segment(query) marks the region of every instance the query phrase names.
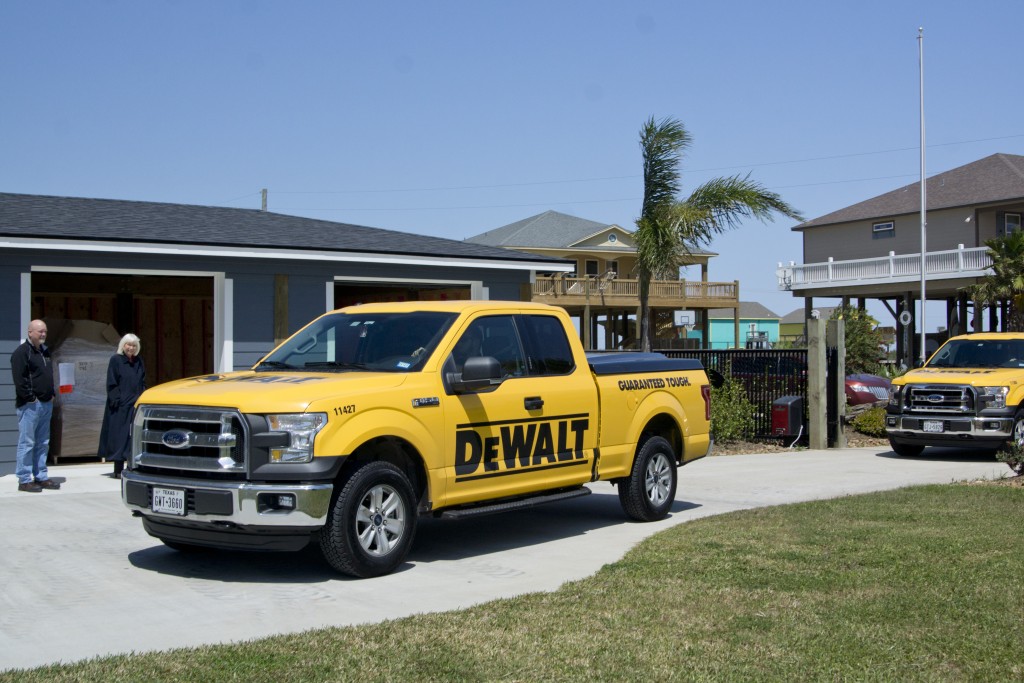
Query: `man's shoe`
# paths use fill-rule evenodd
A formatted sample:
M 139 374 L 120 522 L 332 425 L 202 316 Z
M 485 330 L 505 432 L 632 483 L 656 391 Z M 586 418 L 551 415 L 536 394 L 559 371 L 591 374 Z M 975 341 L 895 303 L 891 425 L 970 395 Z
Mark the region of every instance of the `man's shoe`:
M 26 483 L 19 483 L 18 488 L 19 491 L 32 492 L 42 492 L 42 487 L 38 483 L 34 482 L 28 482 Z
M 58 490 L 61 488 L 60 484 L 49 479 L 45 480 L 36 480 L 34 483 L 43 489 Z

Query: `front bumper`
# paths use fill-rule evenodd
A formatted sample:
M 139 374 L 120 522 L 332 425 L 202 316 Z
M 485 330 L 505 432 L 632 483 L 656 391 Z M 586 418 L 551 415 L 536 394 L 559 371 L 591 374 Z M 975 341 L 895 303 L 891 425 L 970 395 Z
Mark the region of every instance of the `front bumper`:
M 201 480 L 179 477 L 153 476 L 127 470 L 122 474 L 122 499 L 130 510 L 149 519 L 169 524 L 186 523 L 191 526 L 204 523 L 223 530 L 241 527 L 273 527 L 314 530 L 324 526 L 329 509 L 333 490 L 333 483 L 311 484 L 277 483 L 269 484 L 254 484 L 249 482 Z M 185 516 L 152 511 L 152 487 L 184 490 L 188 502 Z M 294 496 L 294 508 L 282 509 L 274 503 L 281 494 Z
M 968 441 L 999 442 L 1006 441 L 1011 437 L 1013 429 L 1013 418 L 997 416 L 989 417 L 965 416 L 950 417 L 940 415 L 918 416 L 910 416 L 887 414 L 886 419 L 886 430 L 889 437 L 909 443 L 952 444 Z M 925 423 L 932 427 L 941 422 L 941 431 L 925 430 Z

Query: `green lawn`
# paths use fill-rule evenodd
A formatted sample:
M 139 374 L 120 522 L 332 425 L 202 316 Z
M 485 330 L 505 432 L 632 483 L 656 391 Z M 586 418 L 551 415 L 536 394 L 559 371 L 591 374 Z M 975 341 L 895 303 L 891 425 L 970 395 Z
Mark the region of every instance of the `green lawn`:
M 233 646 L 215 646 L 150 655 L 117 657 L 0 675 L 0 681 L 373 681 L 745 680 L 1024 681 L 1024 488 L 949 484 L 735 513 L 690 522 L 660 533 L 591 578 L 565 585 L 558 592 L 497 601 L 463 611 L 413 617 L 371 626 L 320 630 Z

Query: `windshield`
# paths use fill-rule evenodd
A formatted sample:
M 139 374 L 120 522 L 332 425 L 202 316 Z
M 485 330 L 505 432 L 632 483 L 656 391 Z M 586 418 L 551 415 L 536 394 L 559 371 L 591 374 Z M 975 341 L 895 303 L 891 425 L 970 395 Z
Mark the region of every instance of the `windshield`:
M 253 367 L 258 371 L 301 371 L 336 372 L 358 370 L 397 372 L 419 371 L 455 318 L 455 314 L 435 312 L 410 312 L 406 313 L 378 313 L 356 314 L 338 313 L 322 317 L 301 330 Z
M 942 368 L 1024 368 L 1024 340 L 1016 339 L 965 339 L 963 340 L 953 340 L 942 346 L 925 367 Z

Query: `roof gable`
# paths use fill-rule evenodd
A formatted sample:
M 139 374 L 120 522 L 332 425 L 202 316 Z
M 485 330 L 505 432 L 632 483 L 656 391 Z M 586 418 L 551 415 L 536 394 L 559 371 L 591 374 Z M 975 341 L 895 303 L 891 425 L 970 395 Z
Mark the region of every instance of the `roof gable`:
M 927 207 L 928 211 L 1024 198 L 1024 156 L 998 153 L 926 179 Z M 798 230 L 819 226 L 903 215 L 920 211 L 920 181 L 806 222 L 792 228 Z
M 566 249 L 578 242 L 603 231 L 608 225 L 549 210 L 543 213 L 516 222 L 466 239 L 465 242 L 510 248 L 521 247 Z
M 801 307 L 785 315 L 780 321 L 781 324 L 804 324 L 805 320 L 805 309 Z M 819 311 L 819 317 L 823 319 L 830 319 L 833 312 L 837 307 L 817 307 L 813 310 Z
M 610 249 L 616 252 L 635 251 L 634 232 L 617 225 L 597 222 L 550 210 L 545 212 L 466 239 L 466 242 L 516 249 L 552 249 L 569 250 L 576 249 L 597 250 Z M 717 254 L 697 248 L 691 251 L 694 256 L 713 256 Z M 617 235 L 614 244 L 607 239 L 609 234 Z
M 740 302 L 739 313 L 739 319 L 771 319 L 778 320 L 779 316 L 771 311 L 761 304 L 756 302 Z M 733 320 L 733 309 L 729 308 L 722 308 L 718 309 L 711 309 L 708 313 L 708 320 L 721 319 Z

